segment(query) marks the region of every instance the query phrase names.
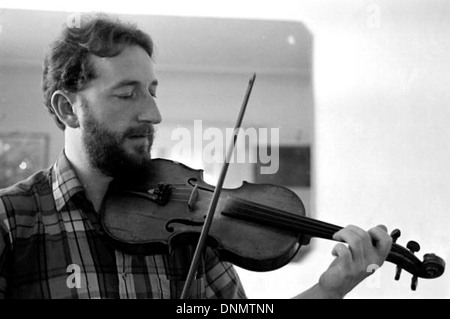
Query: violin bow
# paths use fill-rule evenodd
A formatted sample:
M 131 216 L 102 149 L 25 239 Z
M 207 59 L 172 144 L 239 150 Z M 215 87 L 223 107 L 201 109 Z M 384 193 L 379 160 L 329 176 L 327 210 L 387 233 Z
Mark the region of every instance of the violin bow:
M 209 232 L 217 205 L 230 162 L 236 143 L 248 102 L 256 76 L 256 72 L 250 78 L 241 108 L 235 126 L 233 133 L 233 139 L 231 140 L 226 154 L 224 163 L 221 169 L 220 175 L 211 200 L 206 218 L 204 223 L 202 229 L 190 267 L 181 295 L 181 299 L 186 299 L 190 290 L 191 285 L 198 268 L 199 263 L 202 252 L 205 246 L 207 237 Z

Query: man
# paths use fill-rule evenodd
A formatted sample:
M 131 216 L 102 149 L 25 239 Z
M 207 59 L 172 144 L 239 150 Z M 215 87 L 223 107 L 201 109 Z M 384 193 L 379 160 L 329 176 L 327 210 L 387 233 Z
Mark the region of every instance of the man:
M 130 180 L 148 170 L 153 136 L 153 125 L 162 122 L 156 103 L 158 81 L 154 71 L 152 39 L 134 26 L 100 15 L 92 17 L 84 17 L 79 28 L 65 28 L 60 38 L 52 44 L 45 60 L 43 78 L 44 103 L 60 128 L 64 131 L 65 141 L 64 149 L 57 161 L 50 169 L 38 172 L 26 180 L 0 192 L 0 296 L 7 298 L 179 298 L 190 263 L 191 247 L 179 247 L 173 254 L 129 255 L 111 246 L 101 228 L 98 215 L 106 192 L 112 180 L 119 181 L 124 177 Z M 383 226 L 373 228 L 367 232 L 355 226 L 349 226 L 335 234 L 334 238 L 349 245 L 337 244 L 332 252 L 336 258 L 314 287 L 295 297 L 302 298 L 342 298 L 368 275 L 367 266 L 375 264 L 381 266 L 391 248 L 391 239 Z M 246 298 L 245 294 L 237 273 L 231 264 L 219 260 L 214 250 L 206 248 L 190 297 L 195 298 Z

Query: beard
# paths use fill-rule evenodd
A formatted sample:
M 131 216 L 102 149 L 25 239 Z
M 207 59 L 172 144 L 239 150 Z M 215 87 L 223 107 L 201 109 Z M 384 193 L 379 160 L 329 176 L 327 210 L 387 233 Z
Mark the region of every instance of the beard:
M 107 128 L 101 123 L 94 118 L 86 108 L 86 117 L 84 123 L 84 129 L 83 142 L 91 167 L 98 169 L 105 175 L 118 179 L 129 180 L 145 176 L 149 169 L 151 160 L 150 152 L 154 137 L 154 129 L 152 124 L 141 124 L 136 127 L 127 129 L 124 133 L 115 132 Z M 133 153 L 127 152 L 124 146 L 128 138 L 129 140 L 139 136 L 147 138 L 148 143 L 133 145 Z

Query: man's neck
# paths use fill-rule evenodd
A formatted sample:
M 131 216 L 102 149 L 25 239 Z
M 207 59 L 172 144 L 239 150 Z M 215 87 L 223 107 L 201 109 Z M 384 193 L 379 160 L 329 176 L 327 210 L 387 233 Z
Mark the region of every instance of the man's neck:
M 111 177 L 105 175 L 97 169 L 92 167 L 90 165 L 86 154 L 79 149 L 77 150 L 66 146 L 65 151 L 66 156 L 76 173 L 78 178 L 85 189 L 87 197 L 91 201 L 96 212 L 99 212 L 104 196 L 112 179 Z

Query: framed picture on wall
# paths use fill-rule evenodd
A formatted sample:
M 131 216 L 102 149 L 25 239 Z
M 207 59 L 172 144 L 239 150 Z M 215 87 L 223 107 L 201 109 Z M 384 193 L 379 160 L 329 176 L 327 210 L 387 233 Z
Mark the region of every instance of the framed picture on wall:
M 10 186 L 28 177 L 38 170 L 45 168 L 49 165 L 49 137 L 47 133 L 24 132 L 16 132 L 6 133 L 0 133 L 0 188 Z
M 278 170 L 272 174 L 262 174 L 261 168 L 268 165 L 261 163 L 260 161 L 253 167 L 255 168 L 254 173 L 256 183 L 266 183 L 280 185 L 288 187 L 305 187 L 307 188 L 311 187 L 311 153 L 309 144 L 304 146 L 279 146 L 279 163 Z M 259 160 L 260 156 L 257 157 Z

